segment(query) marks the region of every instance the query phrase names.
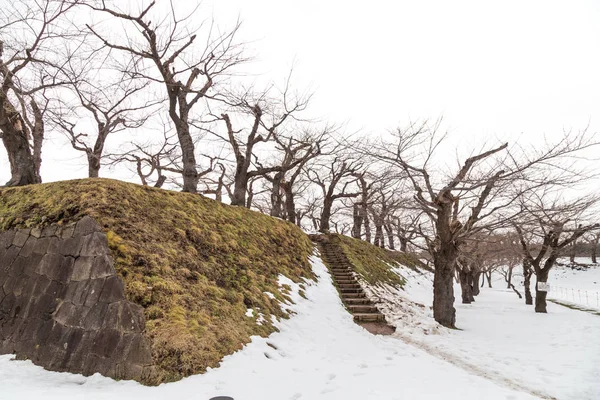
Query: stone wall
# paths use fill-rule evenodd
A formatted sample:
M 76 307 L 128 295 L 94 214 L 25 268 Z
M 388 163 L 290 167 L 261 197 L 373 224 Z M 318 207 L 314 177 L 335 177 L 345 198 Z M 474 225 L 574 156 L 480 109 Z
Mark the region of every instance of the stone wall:
M 29 359 L 36 364 L 53 371 L 65 371 L 90 375 L 97 372 L 118 379 L 133 379 L 144 382 L 155 372 L 149 346 L 143 335 L 145 324 L 143 308 L 125 299 L 123 284 L 113 267 L 113 261 L 109 254 L 107 238 L 92 218 L 85 217 L 77 223 L 67 226 L 49 226 L 43 229 L 25 229 L 0 232 L 0 354 L 15 354 L 20 359 Z

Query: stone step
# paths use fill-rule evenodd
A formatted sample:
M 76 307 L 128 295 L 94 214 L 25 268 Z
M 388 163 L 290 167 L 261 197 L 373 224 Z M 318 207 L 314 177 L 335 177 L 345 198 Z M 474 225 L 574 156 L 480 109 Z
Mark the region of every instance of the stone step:
M 344 302 L 349 306 L 356 305 L 369 305 L 371 304 L 370 300 L 369 300 L 365 298 L 344 298 Z
M 355 292 L 353 293 L 342 293 L 342 299 L 345 301 L 349 299 L 362 298 L 366 298 L 366 294 L 363 292 Z
M 356 283 L 341 283 L 337 282 L 338 286 L 341 289 L 361 289 L 361 288 L 360 284 Z
M 349 283 L 354 283 L 358 282 L 354 278 L 354 277 L 350 275 L 336 276 L 338 275 L 334 276 L 334 281 L 340 283 L 340 281 L 352 281 Z
M 333 274 L 334 276 L 342 278 L 343 277 L 348 277 L 348 279 L 354 279 L 354 275 L 349 271 L 335 271 L 337 272 L 333 272 Z
M 349 269 L 338 269 L 336 270 L 332 270 L 333 273 L 349 273 L 353 272 Z
M 351 293 L 362 293 L 362 289 L 360 288 L 341 288 L 340 290 L 342 294 Z
M 341 272 L 335 272 L 333 273 L 334 277 L 339 278 L 341 278 L 340 279 L 345 277 L 348 279 L 353 279 L 354 281 L 354 275 L 350 272 L 349 271 L 343 272 L 339 271 Z
M 353 305 L 348 305 L 348 309 L 354 314 L 367 313 L 379 313 L 379 310 L 375 306 L 367 304 L 351 304 Z
M 385 319 L 383 315 L 378 313 L 356 313 L 358 314 L 353 314 L 353 317 L 355 321 L 363 322 L 380 321 L 385 321 Z
M 385 317 L 381 314 L 377 308 L 367 297 L 357 280 L 354 271 L 354 267 L 340 246 L 329 242 L 327 236 L 315 236 L 310 238 L 319 242 L 319 247 L 321 256 L 328 266 L 334 282 L 338 289 L 342 300 L 351 314 L 352 312 L 355 323 L 362 324 L 378 326 L 385 322 Z

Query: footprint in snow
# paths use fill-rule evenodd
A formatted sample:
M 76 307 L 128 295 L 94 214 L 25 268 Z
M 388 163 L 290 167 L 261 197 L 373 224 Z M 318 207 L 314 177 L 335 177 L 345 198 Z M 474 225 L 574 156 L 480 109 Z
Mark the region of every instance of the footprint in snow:
M 302 396 L 302 394 L 301 393 L 297 393 L 295 394 L 289 399 L 293 400 L 297 400 L 301 398 Z
M 274 344 L 270 342 L 266 342 L 267 345 L 275 350 L 278 350 L 278 347 Z
M 328 375 L 328 380 L 330 381 L 336 378 L 336 374 L 331 373 L 331 374 Z

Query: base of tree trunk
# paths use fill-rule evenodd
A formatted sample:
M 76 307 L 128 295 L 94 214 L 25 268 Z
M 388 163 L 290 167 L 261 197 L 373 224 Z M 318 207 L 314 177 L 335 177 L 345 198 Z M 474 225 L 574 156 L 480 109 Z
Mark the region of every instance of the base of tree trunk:
M 434 275 L 434 299 L 433 303 L 434 319 L 443 326 L 450 328 L 456 328 L 455 324 L 456 320 L 456 311 L 453 306 L 454 302 L 453 279 L 453 275 L 452 270 L 446 270 L 446 271 L 436 268 Z
M 547 305 L 546 298 L 547 292 L 543 292 L 536 289 L 535 306 L 535 312 L 538 313 L 547 313 Z

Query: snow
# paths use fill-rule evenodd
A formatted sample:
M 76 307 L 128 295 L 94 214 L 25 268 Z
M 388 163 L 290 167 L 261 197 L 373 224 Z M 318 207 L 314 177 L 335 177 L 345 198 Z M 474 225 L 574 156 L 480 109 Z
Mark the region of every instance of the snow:
M 576 304 L 587 308 L 600 310 L 600 265 L 590 265 L 589 267 L 581 270 L 574 269 L 567 266 L 555 266 L 550 272 L 548 281 L 550 285 L 550 290 L 547 297 Z M 576 262 L 584 264 L 591 264 L 591 259 L 587 258 L 576 258 Z
M 325 267 L 317 257 L 311 259 L 318 284 L 304 283 L 306 300 L 298 294 L 300 286 L 286 281 L 292 288 L 290 296 L 295 304 L 289 306 L 295 313 L 292 318 L 279 322 L 280 331 L 267 338 L 253 337 L 251 342 L 242 350 L 225 358 L 219 368 L 177 382 L 150 388 L 131 381 L 116 381 L 96 375 L 91 377 L 46 371 L 28 361 L 13 361 L 11 356 L 0 356 L 1 400 L 85 398 L 90 399 L 157 399 L 180 398 L 208 399 L 214 396 L 230 396 L 237 400 L 387 399 L 391 400 L 408 399 L 508 399 L 515 400 L 536 398 L 510 382 L 494 382 L 481 375 L 441 360 L 395 337 L 372 335 L 354 323 L 342 305 Z M 459 309 L 459 319 L 470 330 L 475 314 Z M 505 325 L 493 337 L 493 341 L 512 330 L 512 325 Z M 490 343 L 491 339 L 479 336 L 481 332 L 468 333 L 479 342 Z M 488 355 L 479 353 L 477 346 L 470 356 L 481 361 Z M 453 335 L 443 334 L 435 337 L 456 339 Z M 580 316 L 593 328 L 593 323 Z M 420 333 L 414 337 L 426 337 Z M 590 378 L 598 379 L 593 373 Z
M 492 289 L 484 287 L 471 305 L 455 304 L 457 311 L 457 326 L 461 330 L 445 330 L 433 335 L 424 334 L 399 324 L 396 335 L 441 357 L 451 361 L 481 376 L 487 376 L 498 382 L 511 383 L 522 389 L 546 398 L 589 400 L 600 398 L 600 316 L 548 303 L 548 314 L 535 313 L 532 306 L 528 306 L 502 281 L 495 281 Z M 432 304 L 431 278 L 417 275 L 406 289 L 406 298 L 422 302 L 428 306 Z M 587 282 L 592 275 L 584 275 L 592 271 L 579 271 L 572 276 L 580 275 L 585 277 L 573 277 L 570 281 L 574 286 L 578 281 Z M 460 285 L 455 285 L 455 296 L 460 303 Z M 421 315 L 426 321 L 430 314 L 429 306 Z

